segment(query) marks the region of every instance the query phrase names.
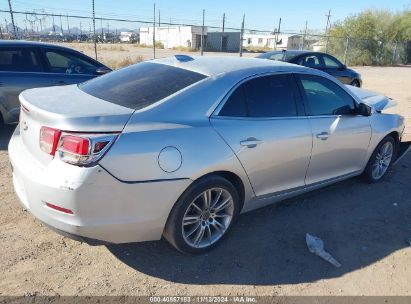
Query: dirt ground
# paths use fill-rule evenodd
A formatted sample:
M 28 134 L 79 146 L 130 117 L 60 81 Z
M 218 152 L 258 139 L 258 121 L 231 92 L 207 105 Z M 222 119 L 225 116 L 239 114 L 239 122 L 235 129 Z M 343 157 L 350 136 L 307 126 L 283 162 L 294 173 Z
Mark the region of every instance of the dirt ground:
M 10 168 L 8 163 L 7 144 L 13 128 L 9 127 L 0 131 L 0 295 L 204 295 L 411 295 L 411 246 L 405 241 L 411 238 L 411 153 L 401 160 L 380 183 L 369 185 L 355 178 L 334 185 L 327 188 L 243 215 L 223 244 L 207 254 L 200 256 L 188 256 L 180 254 L 164 241 L 95 247 L 73 241 L 55 234 L 21 208 L 13 191 Z M 407 117 L 411 125 L 411 68 L 388 68 L 366 67 L 357 69 L 363 75 L 364 87 L 384 93 L 399 101 L 399 106 L 395 109 Z M 304 235 L 308 232 L 324 239 L 327 250 L 342 264 L 342 268 L 335 268 L 307 251 Z

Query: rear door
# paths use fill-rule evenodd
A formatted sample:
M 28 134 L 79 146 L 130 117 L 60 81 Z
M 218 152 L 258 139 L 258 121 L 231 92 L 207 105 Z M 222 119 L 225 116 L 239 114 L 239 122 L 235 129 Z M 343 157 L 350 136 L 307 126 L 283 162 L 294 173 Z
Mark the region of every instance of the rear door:
M 230 146 L 237 156 L 247 173 L 256 195 L 260 197 L 290 189 L 304 186 L 304 179 L 309 162 L 312 144 L 312 136 L 309 121 L 306 117 L 302 117 L 303 111 L 298 89 L 291 74 L 276 74 L 259 76 L 245 81 L 233 89 L 231 94 L 227 97 L 224 103 L 211 118 L 211 124 Z
M 16 47 L 4 47 L 0 48 L 0 110 L 4 117 L 5 122 L 10 123 L 17 122 L 19 113 L 19 95 L 23 90 L 38 87 L 50 85 L 50 79 L 44 72 L 44 66 L 41 59 L 38 48 L 34 47 L 14 46 Z
M 55 48 L 44 48 L 43 52 L 48 72 L 54 75 L 54 85 L 64 85 L 80 83 L 95 77 L 97 68 L 103 66 L 89 58 L 78 53 Z
M 309 116 L 309 121 L 312 129 L 313 137 L 313 145 L 311 159 L 306 178 L 306 185 L 329 180 L 335 178 L 354 173 L 359 173 L 363 168 L 371 136 L 371 129 L 369 117 L 363 116 L 356 114 L 357 108 L 355 101 L 352 96 L 348 93 L 338 84 L 324 77 L 305 74 L 296 74 L 298 80 Z

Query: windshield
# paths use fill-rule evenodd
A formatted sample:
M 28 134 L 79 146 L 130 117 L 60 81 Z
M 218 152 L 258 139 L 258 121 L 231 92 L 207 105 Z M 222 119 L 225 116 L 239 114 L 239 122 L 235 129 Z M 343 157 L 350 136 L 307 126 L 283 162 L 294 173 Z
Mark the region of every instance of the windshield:
M 86 93 L 109 102 L 122 106 L 138 110 L 148 106 L 189 86 L 205 78 L 205 75 L 179 68 L 162 64 L 143 62 L 107 74 L 93 79 L 84 83 L 79 84 L 79 88 Z

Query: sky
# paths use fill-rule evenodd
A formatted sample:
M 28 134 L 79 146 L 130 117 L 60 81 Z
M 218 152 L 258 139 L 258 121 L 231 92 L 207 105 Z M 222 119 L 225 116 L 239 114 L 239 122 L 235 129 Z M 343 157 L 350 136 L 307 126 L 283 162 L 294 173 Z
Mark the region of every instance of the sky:
M 331 22 L 342 20 L 348 16 L 355 14 L 365 9 L 388 9 L 394 12 L 406 8 L 411 8 L 411 0 L 353 0 L 335 1 L 313 0 L 279 0 L 275 1 L 263 0 L 204 0 L 200 1 L 178 0 L 155 0 L 157 10 L 156 17 L 158 19 L 158 10 L 160 10 L 160 20 L 164 22 L 191 24 L 201 24 L 202 16 L 202 10 L 205 9 L 205 25 L 221 26 L 223 12 L 226 16 L 226 27 L 240 28 L 243 14 L 245 14 L 245 29 L 270 30 L 277 27 L 279 18 L 282 18 L 281 30 L 286 31 L 300 31 L 304 29 L 307 20 L 309 29 L 316 30 L 325 29 L 327 21 L 327 12 L 331 9 Z M 153 0 L 95 0 L 95 6 L 96 16 L 114 18 L 153 21 Z M 49 13 L 91 16 L 91 0 L 11 0 L 14 11 L 24 11 L 43 10 Z M 131 28 L 137 28 L 142 24 L 109 21 L 110 28 L 118 27 Z M 24 15 L 15 15 L 16 23 L 24 29 Z M 6 17 L 10 23 L 10 14 L 2 12 L 0 16 L 0 24 L 4 25 Z M 0 9 L 8 9 L 7 0 L 0 0 Z M 71 20 L 70 26 L 78 26 L 79 20 Z M 90 26 L 89 21 L 83 21 L 83 26 Z M 63 17 L 63 29 L 67 26 Z M 107 27 L 106 20 L 102 27 Z M 54 22 L 59 25 L 59 19 Z M 46 22 L 51 23 L 50 17 Z M 101 27 L 97 22 L 96 27 Z

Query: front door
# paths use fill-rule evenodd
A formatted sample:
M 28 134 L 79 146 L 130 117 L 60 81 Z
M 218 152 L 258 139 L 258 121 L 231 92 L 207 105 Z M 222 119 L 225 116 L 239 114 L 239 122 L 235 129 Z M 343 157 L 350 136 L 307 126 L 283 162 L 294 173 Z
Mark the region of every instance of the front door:
M 328 55 L 322 54 L 321 56 L 323 60 L 323 70 L 329 74 L 333 76 L 343 83 L 345 84 L 349 84 L 353 81 L 349 75 L 346 70 L 345 66 L 336 59 Z
M 312 134 L 308 118 L 300 116 L 302 112 L 302 105 L 295 82 L 291 74 L 278 74 L 272 75 L 259 76 L 244 82 L 235 88 L 217 115 L 212 116 L 211 124 L 230 146 L 243 166 L 249 178 L 256 195 L 260 197 L 290 189 L 304 186 L 304 179 L 309 162 L 312 144 Z
M 313 146 L 311 158 L 306 178 L 306 184 L 308 185 L 324 181 L 354 173 L 359 173 L 363 169 L 371 136 L 371 129 L 369 117 L 363 116 L 356 114 L 357 108 L 356 103 L 351 95 L 335 82 L 320 76 L 316 76 L 305 74 L 299 74 L 297 76 L 308 113 L 313 135 Z
M 49 72 L 54 75 L 55 80 L 53 85 L 64 85 L 75 84 L 83 82 L 92 78 L 96 76 L 96 71 L 98 67 L 90 60 L 88 60 L 84 57 L 68 51 L 56 49 L 49 49 L 45 48 L 44 53 L 48 67 Z

